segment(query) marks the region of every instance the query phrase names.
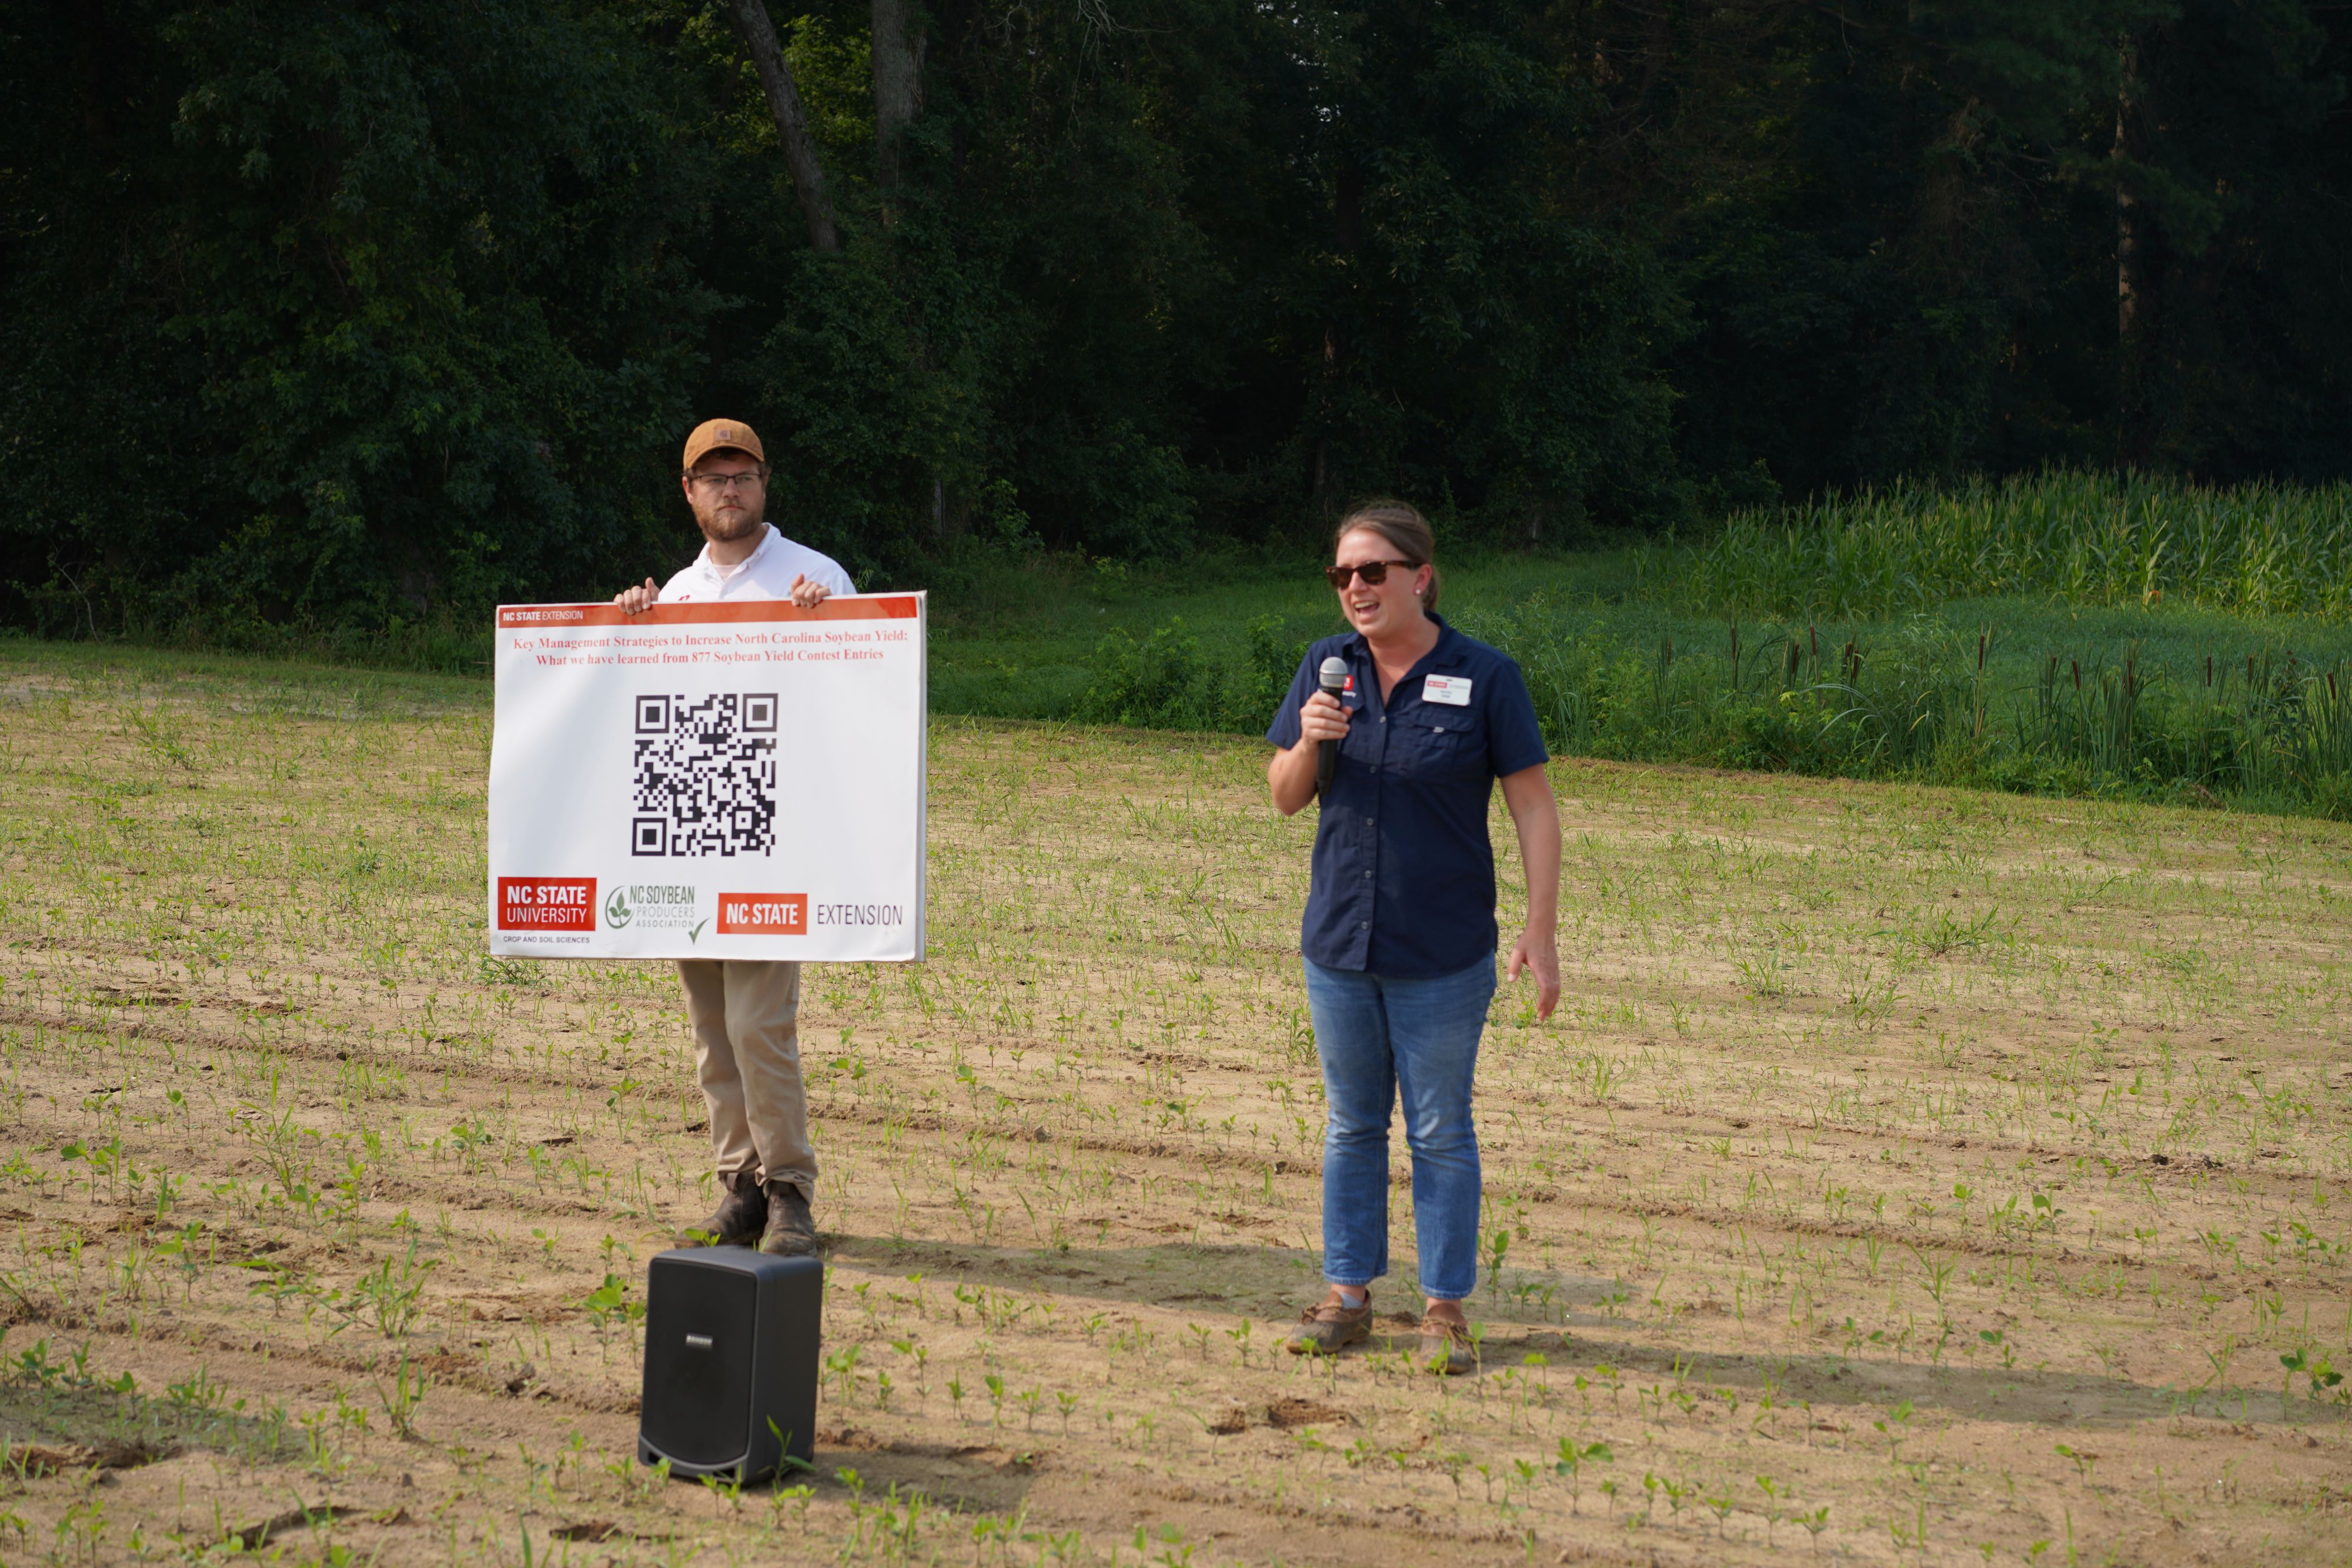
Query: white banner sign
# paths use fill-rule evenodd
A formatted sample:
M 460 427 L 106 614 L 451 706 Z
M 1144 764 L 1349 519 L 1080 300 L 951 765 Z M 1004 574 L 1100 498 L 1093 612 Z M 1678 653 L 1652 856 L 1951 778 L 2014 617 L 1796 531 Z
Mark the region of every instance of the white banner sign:
M 926 626 L 923 594 L 836 597 L 810 611 L 779 601 L 661 605 L 632 616 L 611 605 L 502 606 L 497 612 L 495 727 L 489 782 L 489 933 L 493 955 L 540 957 L 692 957 L 861 961 L 920 959 L 924 950 Z

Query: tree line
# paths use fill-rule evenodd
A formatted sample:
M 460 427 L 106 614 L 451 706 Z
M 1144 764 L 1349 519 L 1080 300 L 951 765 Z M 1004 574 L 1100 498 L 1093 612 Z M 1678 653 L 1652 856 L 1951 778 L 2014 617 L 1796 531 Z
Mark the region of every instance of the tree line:
M 674 476 L 683 431 L 718 411 L 752 420 L 769 442 L 775 520 L 865 574 L 908 579 L 947 550 L 988 546 L 1173 561 L 1213 543 L 1305 537 L 1350 497 L 1400 492 L 1433 509 L 1453 538 L 1544 544 L 1598 528 L 1663 528 L 1832 488 L 2071 465 L 2324 480 L 2346 472 L 2352 154 L 2345 83 L 2352 11 L 2298 0 L 820 0 L 804 9 L 752 0 L 0 0 L 0 618 L 49 633 L 471 618 L 490 601 L 604 591 L 692 548 Z

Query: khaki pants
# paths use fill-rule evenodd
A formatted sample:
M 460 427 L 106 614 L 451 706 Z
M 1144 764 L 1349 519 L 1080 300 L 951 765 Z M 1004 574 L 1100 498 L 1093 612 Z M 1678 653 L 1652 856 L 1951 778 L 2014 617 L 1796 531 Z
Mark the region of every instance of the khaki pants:
M 808 1128 L 807 1103 L 796 1038 L 800 964 L 787 961 L 681 960 L 678 966 L 697 1043 L 698 1082 L 706 1099 L 718 1172 L 758 1171 L 761 1180 L 787 1182 L 814 1197 L 818 1166 Z

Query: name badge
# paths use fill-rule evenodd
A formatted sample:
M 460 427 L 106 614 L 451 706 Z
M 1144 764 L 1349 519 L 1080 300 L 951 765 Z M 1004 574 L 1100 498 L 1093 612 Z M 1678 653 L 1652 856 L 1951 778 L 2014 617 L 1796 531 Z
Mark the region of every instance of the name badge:
M 1473 682 L 1468 678 L 1432 674 L 1423 678 L 1423 697 L 1428 702 L 1465 707 L 1470 703 Z

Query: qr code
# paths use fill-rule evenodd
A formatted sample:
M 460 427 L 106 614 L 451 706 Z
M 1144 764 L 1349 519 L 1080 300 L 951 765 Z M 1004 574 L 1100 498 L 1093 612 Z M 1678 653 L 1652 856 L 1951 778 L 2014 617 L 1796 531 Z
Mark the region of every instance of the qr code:
M 696 700 L 671 695 L 638 695 L 635 700 L 635 725 L 632 851 L 634 855 L 688 857 L 766 854 L 774 850 L 777 695 L 770 694 L 713 694 Z

